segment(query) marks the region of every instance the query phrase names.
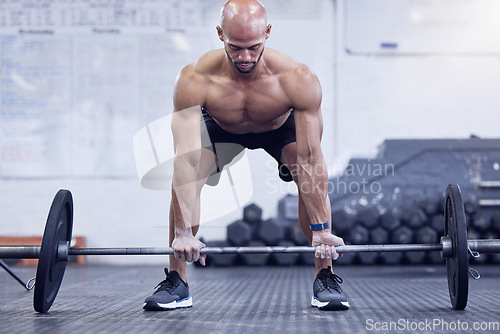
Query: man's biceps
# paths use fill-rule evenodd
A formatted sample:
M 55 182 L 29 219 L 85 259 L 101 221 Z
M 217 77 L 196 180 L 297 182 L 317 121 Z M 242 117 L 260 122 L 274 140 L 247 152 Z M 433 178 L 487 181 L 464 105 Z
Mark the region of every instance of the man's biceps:
M 184 109 L 175 111 L 172 116 L 172 121 L 175 122 L 179 121 L 194 122 L 199 122 L 201 118 L 202 112 L 201 106 L 197 105 L 195 105 Z
M 201 138 L 201 127 L 199 123 L 197 124 L 186 124 L 179 126 L 172 126 L 172 132 L 174 140 L 184 141 L 188 141 L 191 139 L 196 139 Z
M 199 120 L 186 119 L 178 120 L 174 121 L 174 118 L 172 121 L 171 128 L 174 140 L 180 143 L 189 142 L 195 140 L 199 140 L 201 137 L 201 125 Z
M 174 113 L 171 123 L 171 128 L 174 136 L 187 136 L 193 133 L 200 132 L 201 127 L 200 118 L 190 117 L 188 118 L 176 117 Z
M 295 122 L 295 126 L 298 131 L 306 132 L 307 131 L 315 131 L 320 128 L 321 124 L 321 114 L 318 115 L 316 111 L 312 110 L 296 110 L 294 113 Z
M 187 137 L 187 138 L 179 140 L 174 139 L 174 147 L 175 153 L 176 155 L 180 155 L 198 151 L 202 148 L 201 140 L 196 140 L 196 138 L 191 137 Z

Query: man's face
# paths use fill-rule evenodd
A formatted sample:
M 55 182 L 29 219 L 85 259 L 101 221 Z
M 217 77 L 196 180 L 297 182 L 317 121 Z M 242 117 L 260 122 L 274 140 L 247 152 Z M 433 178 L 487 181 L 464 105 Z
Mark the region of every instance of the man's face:
M 236 70 L 241 73 L 251 73 L 256 67 L 261 58 L 264 51 L 264 44 L 269 35 L 271 27 L 269 24 L 264 31 L 260 29 L 250 29 L 246 30 L 240 29 L 229 29 L 223 32 L 221 28 L 218 26 L 219 37 L 224 43 L 225 52 Z
M 238 45 L 227 43 L 225 46 L 225 50 L 228 57 L 237 71 L 241 73 L 249 73 L 253 71 L 257 65 L 261 58 L 264 51 L 264 44 L 260 43 L 246 48 Z

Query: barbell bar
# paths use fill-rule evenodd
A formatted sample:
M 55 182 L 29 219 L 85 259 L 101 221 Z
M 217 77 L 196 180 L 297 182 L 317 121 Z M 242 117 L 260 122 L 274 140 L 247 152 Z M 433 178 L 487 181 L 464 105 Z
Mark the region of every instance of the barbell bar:
M 68 256 L 76 256 L 81 255 L 85 256 L 102 255 L 174 255 L 173 248 L 161 247 L 142 247 L 120 248 L 79 248 L 69 247 L 69 243 L 65 242 L 61 242 L 58 246 L 57 252 L 58 256 L 57 261 L 68 261 Z M 424 251 L 439 251 L 443 252 L 443 257 L 450 257 L 452 253 L 452 245 L 443 239 L 439 244 L 388 244 L 366 245 L 354 245 L 336 246 L 336 252 L 341 253 L 376 252 L 401 252 Z M 309 246 L 293 246 L 289 247 L 279 246 L 264 246 L 262 247 L 205 247 L 200 250 L 200 254 L 256 254 L 287 253 L 314 253 L 317 247 Z M 40 250 L 41 246 L 33 245 L 0 245 L 0 258 L 19 259 L 38 259 L 40 255 Z M 500 239 L 467 239 L 468 250 L 480 253 L 500 253 Z
M 69 246 L 71 241 L 73 221 L 73 203 L 71 191 L 62 189 L 55 196 L 50 209 L 41 245 L 0 245 L 0 258 L 39 258 L 37 270 L 34 298 L 34 308 L 37 312 L 46 313 L 54 302 L 64 275 L 65 268 L 70 255 L 171 255 L 174 251 L 170 248 L 152 248 L 148 247 L 126 248 L 73 248 Z M 468 300 L 468 277 L 469 273 L 468 252 L 485 253 L 500 253 L 500 239 L 474 240 L 467 240 L 467 234 L 464 208 L 459 185 L 449 185 L 446 190 L 445 199 L 445 232 L 439 244 L 413 244 L 349 245 L 336 247 L 337 252 L 341 253 L 360 252 L 399 252 L 422 251 L 439 251 L 446 260 L 448 287 L 451 303 L 454 309 L 461 310 L 465 308 Z M 243 254 L 276 253 L 314 253 L 317 247 L 288 247 L 270 246 L 268 247 L 207 247 L 200 250 L 200 254 L 223 254 L 236 253 Z

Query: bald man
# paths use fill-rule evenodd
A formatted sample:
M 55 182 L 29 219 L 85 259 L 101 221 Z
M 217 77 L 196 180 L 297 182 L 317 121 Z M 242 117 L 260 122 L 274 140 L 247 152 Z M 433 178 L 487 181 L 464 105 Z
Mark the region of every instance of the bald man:
M 350 307 L 339 285 L 343 280 L 332 271 L 332 260 L 338 257 L 334 246 L 344 245 L 343 240 L 332 234 L 330 225 L 331 209 L 327 192 L 328 184 L 328 175 L 320 144 L 323 129 L 321 109 L 322 92 L 318 78 L 308 67 L 275 50 L 264 48 L 271 31 L 263 5 L 255 0 L 229 0 L 222 7 L 220 26 L 216 27 L 219 39 L 224 43 L 224 48 L 210 51 L 182 69 L 177 79 L 174 92 L 174 109 L 172 124 L 175 151 L 172 198 L 170 209 L 170 244 L 175 253 L 170 259 L 170 271 L 165 267 L 166 279 L 160 283 L 156 292 L 145 299 L 144 310 L 167 310 L 193 306 L 186 275 L 186 262 L 198 261 L 205 266 L 205 255 L 200 255 L 200 251 L 205 245 L 195 238 L 200 218 L 200 192 L 204 184 L 217 183 L 217 175 L 227 163 L 243 149 L 263 148 L 277 161 L 279 177 L 287 182 L 294 181 L 298 186 L 299 214 L 300 224 L 311 245 L 317 247 L 314 255 L 315 275 L 311 305 L 326 310 L 344 310 Z

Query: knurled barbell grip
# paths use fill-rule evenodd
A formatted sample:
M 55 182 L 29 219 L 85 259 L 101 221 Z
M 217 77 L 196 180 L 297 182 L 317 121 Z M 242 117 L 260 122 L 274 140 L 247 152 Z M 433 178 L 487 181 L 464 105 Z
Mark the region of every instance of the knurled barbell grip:
M 292 247 L 270 246 L 265 247 L 210 247 L 202 248 L 200 254 L 250 254 L 273 253 L 314 253 L 317 247 L 300 246 Z M 349 245 L 336 247 L 337 252 L 341 253 L 358 252 L 375 252 L 418 251 L 442 251 L 442 244 L 412 244 L 396 245 L 390 244 L 388 245 Z M 170 255 L 174 253 L 172 248 L 68 248 L 68 255 Z
M 372 245 L 349 245 L 336 247 L 337 253 L 370 252 L 396 252 L 425 251 L 442 251 L 445 246 L 441 243 L 439 244 L 394 244 Z M 206 247 L 200 250 L 200 254 L 251 254 L 274 253 L 314 253 L 317 247 L 303 246 L 286 247 L 276 246 L 266 246 L 264 247 Z M 174 253 L 172 248 L 149 248 L 71 248 L 67 251 L 69 255 L 170 255 Z M 469 249 L 484 253 L 493 253 L 500 252 L 500 240 L 496 239 L 489 240 L 468 240 Z

